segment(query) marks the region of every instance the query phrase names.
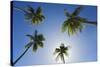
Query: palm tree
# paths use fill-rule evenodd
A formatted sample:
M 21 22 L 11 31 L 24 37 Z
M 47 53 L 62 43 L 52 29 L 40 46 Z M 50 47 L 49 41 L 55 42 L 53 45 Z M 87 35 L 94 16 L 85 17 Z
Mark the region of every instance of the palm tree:
M 26 50 L 22 53 L 20 57 L 16 58 L 18 59 L 16 60 L 10 65 L 14 66 L 25 54 L 29 49 L 31 46 L 32 48 L 32 49 L 35 53 L 39 47 L 43 48 L 43 42 L 45 39 L 43 35 L 41 34 L 37 34 L 37 30 L 35 30 L 34 36 L 29 34 L 25 35 L 28 36 L 30 38 L 30 42 L 26 45 L 25 46 Z
M 40 7 L 39 6 L 36 10 L 32 7 L 28 5 L 26 9 L 23 9 L 15 6 L 13 7 L 24 12 L 25 18 L 27 20 L 31 21 L 32 24 L 40 24 L 45 18 L 44 14 L 43 16 L 42 8 Z
M 97 26 L 97 22 L 95 21 L 89 21 L 85 18 L 79 16 L 80 13 L 83 8 L 83 6 L 79 6 L 79 8 L 78 6 L 72 14 L 66 11 L 68 10 L 64 9 L 66 17 L 67 17 L 62 26 L 62 32 L 68 31 L 68 34 L 69 36 L 75 34 L 79 31 L 81 32 L 83 28 L 83 23 L 90 24 Z
M 64 64 L 65 62 L 64 56 L 68 56 L 68 52 L 66 51 L 68 51 L 68 47 L 65 47 L 63 43 L 62 43 L 60 47 L 55 49 L 54 55 L 57 54 L 56 60 L 58 60 L 60 57 L 63 62 Z

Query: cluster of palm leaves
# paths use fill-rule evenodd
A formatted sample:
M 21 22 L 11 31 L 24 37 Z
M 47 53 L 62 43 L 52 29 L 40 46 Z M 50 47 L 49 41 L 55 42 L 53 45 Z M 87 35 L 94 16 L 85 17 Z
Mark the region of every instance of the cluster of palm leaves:
M 39 47 L 43 48 L 43 42 L 45 39 L 43 35 L 44 34 L 37 34 L 37 30 L 35 30 L 35 32 L 34 36 L 29 34 L 25 35 L 28 36 L 30 38 L 30 42 L 24 47 L 27 48 L 28 48 L 32 46 L 33 51 L 35 51 L 36 52 Z
M 36 9 L 35 9 L 29 5 L 28 5 L 26 9 L 22 9 L 18 7 L 14 6 L 15 8 L 24 12 L 25 13 L 24 16 L 25 14 L 25 19 L 28 20 L 33 24 L 40 24 L 45 18 L 45 17 L 43 14 L 42 9 L 43 8 L 39 7 Z
M 69 47 L 67 46 L 68 47 L 64 46 L 64 44 L 62 42 L 60 47 L 55 49 L 54 54 L 54 55 L 57 54 L 56 60 L 58 60 L 60 57 L 64 64 L 65 63 L 65 59 L 64 56 L 68 56 L 68 51 Z
M 79 16 L 80 13 L 83 8 L 83 6 L 78 6 L 80 7 L 77 7 L 73 13 L 69 13 L 66 9 L 64 10 L 65 12 L 66 19 L 63 24 L 62 27 L 62 32 L 63 32 L 67 31 L 69 36 L 70 35 L 76 34 L 79 30 L 81 32 L 83 28 L 83 23 L 84 23 L 90 24 L 97 25 L 97 22 L 95 21 L 88 21 L 88 19 L 84 18 Z

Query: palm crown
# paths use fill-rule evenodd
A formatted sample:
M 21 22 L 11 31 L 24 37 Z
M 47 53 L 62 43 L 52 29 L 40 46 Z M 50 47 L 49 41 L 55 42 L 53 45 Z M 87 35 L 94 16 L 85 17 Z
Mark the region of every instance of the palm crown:
M 62 26 L 62 32 L 65 32 L 67 30 L 69 35 L 72 35 L 78 32 L 79 30 L 81 32 L 83 28 L 83 27 L 82 23 L 86 23 L 90 24 L 97 25 L 96 21 L 89 21 L 85 18 L 79 16 L 80 13 L 83 8 L 83 6 L 79 6 L 79 8 L 78 6 L 72 14 L 71 14 L 65 10 L 64 9 L 65 13 L 66 17 L 67 17 Z
M 65 62 L 64 56 L 68 56 L 68 52 L 66 51 L 68 51 L 68 47 L 65 47 L 63 43 L 62 43 L 60 47 L 55 49 L 55 50 L 54 54 L 57 54 L 56 60 L 58 60 L 58 57 L 59 59 L 60 57 L 64 64 Z
M 29 34 L 25 36 L 28 36 L 30 38 L 30 42 L 24 47 L 27 48 L 31 46 L 32 46 L 33 51 L 35 51 L 39 48 L 37 47 L 43 47 L 43 42 L 45 39 L 43 35 L 41 34 L 37 34 L 37 30 L 36 29 L 34 36 L 33 35 L 29 35 Z
M 28 5 L 26 9 L 22 9 L 18 7 L 14 6 L 16 8 L 24 12 L 25 14 L 25 19 L 31 21 L 32 24 L 40 24 L 43 20 L 44 18 L 45 20 L 45 16 L 43 14 L 41 6 L 40 8 L 39 6 L 36 10 L 32 7 Z

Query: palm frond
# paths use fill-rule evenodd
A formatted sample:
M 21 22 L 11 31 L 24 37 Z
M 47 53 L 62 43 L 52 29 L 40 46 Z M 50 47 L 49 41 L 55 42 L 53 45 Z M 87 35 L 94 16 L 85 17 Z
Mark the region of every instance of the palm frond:
M 65 22 L 64 20 L 64 23 L 62 25 L 62 32 L 65 32 L 67 28 L 69 22 L 68 21 L 67 19 Z
M 33 17 L 31 21 L 33 25 L 34 24 L 37 24 L 37 20 L 36 17 Z
M 43 48 L 43 42 L 38 42 L 38 46 L 42 48 Z
M 29 5 L 28 5 L 26 10 L 27 10 L 28 13 L 35 14 L 34 11 L 33 7 L 32 7 Z
M 55 55 L 55 54 L 60 52 L 60 49 L 58 48 L 56 48 L 53 54 Z
M 39 34 L 37 38 L 41 41 L 44 41 L 45 39 L 43 35 L 41 34 Z
M 68 13 L 68 12 L 65 8 L 64 10 L 65 16 L 67 17 L 71 17 L 70 13 Z
M 39 17 L 36 17 L 35 19 L 36 23 L 34 24 L 40 24 L 40 20 Z
M 28 34 L 26 36 L 30 38 L 32 40 L 34 40 L 34 37 L 32 35 Z
M 71 23 L 73 22 L 70 22 L 67 27 L 69 37 L 71 35 L 73 35 L 74 31 L 75 30 L 73 25 Z
M 40 17 L 42 16 L 34 16 L 31 21 L 32 21 L 32 24 L 39 24 L 44 20 Z
M 31 20 L 32 16 L 32 14 L 30 13 L 26 13 L 25 16 L 26 21 L 27 20 Z
M 38 48 L 37 44 L 35 43 L 34 42 L 33 48 L 33 52 L 36 52 Z
M 43 19 L 40 15 L 38 18 L 39 22 L 42 22 L 43 20 Z
M 68 47 L 65 47 L 64 49 L 65 51 L 68 50 Z
M 76 9 L 72 14 L 73 16 L 77 16 L 81 11 L 83 8 L 83 6 L 80 6 L 76 8 Z
M 42 14 L 42 10 L 41 7 L 38 7 L 36 11 L 37 16 L 38 15 L 41 15 Z
M 42 17 L 40 18 L 45 19 L 45 16 L 43 15 L 40 16 Z
M 67 51 L 66 50 L 63 54 L 68 57 L 69 55 Z

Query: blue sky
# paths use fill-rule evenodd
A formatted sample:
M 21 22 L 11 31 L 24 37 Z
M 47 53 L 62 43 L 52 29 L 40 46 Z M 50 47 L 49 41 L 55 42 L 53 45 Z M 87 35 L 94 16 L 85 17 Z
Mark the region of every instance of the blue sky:
M 90 25 L 84 24 L 84 29 L 82 31 L 75 35 L 70 37 L 68 36 L 67 32 L 63 33 L 61 31 L 61 27 L 63 23 L 66 18 L 64 14 L 64 9 L 66 9 L 70 12 L 73 12 L 76 7 L 78 7 L 78 5 L 64 4 L 55 4 L 43 3 L 27 2 L 15 1 L 13 4 L 18 7 L 23 8 L 27 7 L 27 5 L 31 5 L 35 10 L 38 6 L 41 6 L 43 10 L 43 14 L 45 15 L 46 19 L 39 25 L 30 25 L 32 24 L 28 21 L 24 19 L 24 12 L 20 11 L 16 9 L 13 9 L 13 51 L 14 53 L 13 57 L 14 61 L 22 54 L 25 49 L 25 45 L 29 42 L 29 38 L 26 36 L 24 35 L 29 34 L 33 34 L 35 29 L 37 29 L 39 33 L 42 33 L 45 37 L 44 46 L 43 48 L 39 48 L 36 53 L 32 52 L 32 51 L 31 47 L 26 54 L 20 59 L 16 65 L 22 65 L 20 66 L 27 65 L 31 65 L 44 64 L 48 64 L 63 63 L 60 61 L 56 62 L 55 60 L 55 56 L 53 54 L 55 48 L 60 46 L 61 43 L 64 43 L 66 46 L 69 45 L 72 47 L 69 50 L 69 57 L 66 58 L 66 63 L 82 62 L 87 61 L 96 61 L 97 59 L 97 27 L 93 25 Z M 81 14 L 80 12 L 80 16 L 87 18 L 89 20 L 97 20 L 97 10 L 96 6 L 84 6 L 84 10 L 82 10 Z

